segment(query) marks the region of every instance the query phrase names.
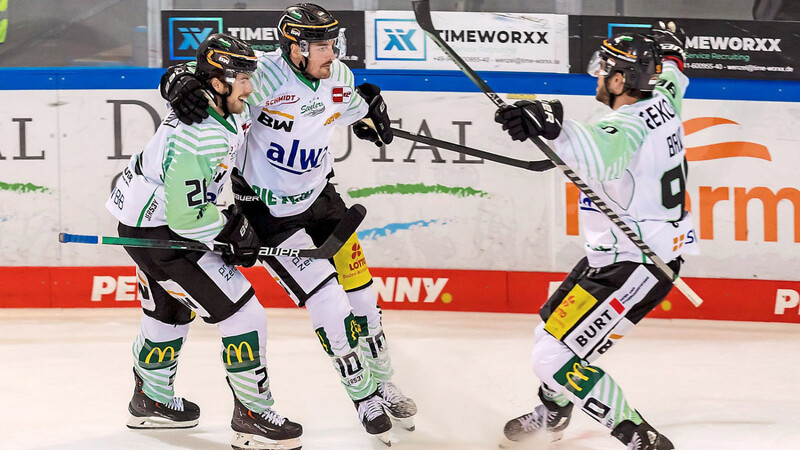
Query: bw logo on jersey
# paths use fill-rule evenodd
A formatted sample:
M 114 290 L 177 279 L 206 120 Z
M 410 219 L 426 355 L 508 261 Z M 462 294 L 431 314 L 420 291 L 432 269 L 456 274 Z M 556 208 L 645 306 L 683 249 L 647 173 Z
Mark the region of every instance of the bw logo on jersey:
M 294 125 L 294 116 L 280 111 L 263 108 L 261 113 L 258 118 L 258 122 L 270 128 L 277 130 L 282 130 L 286 132 L 291 132 Z M 281 116 L 284 120 L 272 116 Z
M 266 153 L 267 158 L 272 165 L 282 170 L 295 174 L 301 174 L 312 170 L 321 164 L 327 152 L 328 147 L 317 149 L 309 148 L 311 149 L 300 148 L 300 140 L 293 140 L 291 149 L 287 152 L 279 143 L 272 142 L 269 149 Z

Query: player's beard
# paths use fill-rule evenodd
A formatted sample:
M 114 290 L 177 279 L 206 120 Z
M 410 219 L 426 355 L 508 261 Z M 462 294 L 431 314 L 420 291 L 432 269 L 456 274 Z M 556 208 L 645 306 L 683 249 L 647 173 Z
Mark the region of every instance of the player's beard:
M 320 65 L 320 66 L 316 68 L 315 73 L 312 73 L 313 76 L 318 79 L 328 79 L 331 75 L 331 68 L 332 62 L 330 63 L 324 63 Z
M 596 99 L 600 102 L 610 107 L 610 94 L 606 88 L 605 83 L 600 83 L 597 88 Z

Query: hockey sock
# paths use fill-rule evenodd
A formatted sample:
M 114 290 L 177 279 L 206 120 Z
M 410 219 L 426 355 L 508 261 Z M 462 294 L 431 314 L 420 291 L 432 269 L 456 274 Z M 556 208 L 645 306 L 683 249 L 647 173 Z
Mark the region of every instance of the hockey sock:
M 569 399 L 563 394 L 551 389 L 546 385 L 543 382 L 540 387 L 541 388 L 539 392 L 541 397 L 543 401 L 546 400 L 554 403 L 560 407 L 564 407 L 571 403 Z
M 375 392 L 377 385 L 375 379 L 359 345 L 359 340 L 361 333 L 361 328 L 354 315 L 348 299 L 340 285 L 334 281 L 330 281 L 315 293 L 306 303 L 306 307 L 311 316 L 313 327 L 322 347 L 331 358 L 334 368 L 340 376 L 341 382 L 351 399 L 360 400 Z
M 257 414 L 274 405 L 274 400 L 271 393 L 266 365 L 266 315 L 263 308 L 254 296 L 238 311 L 233 315 L 217 324 L 222 336 L 222 349 L 221 356 L 231 386 L 236 396 L 245 407 Z
M 173 385 L 177 368 L 178 359 L 182 345 L 188 333 L 189 325 L 169 325 L 143 314 L 140 332 L 133 345 L 134 366 L 136 371 L 143 380 L 142 390 L 148 397 L 157 402 L 164 403 L 169 403 L 175 395 Z
M 566 390 L 566 395 L 582 406 L 583 411 L 608 428 L 613 430 L 616 425 L 626 420 L 638 425 L 643 421 L 641 417 L 628 403 L 621 389 L 614 380 L 599 367 L 590 365 L 582 365 L 582 361 L 575 356 L 554 375 L 555 381 L 562 384 Z
M 347 292 L 348 299 L 353 308 L 356 321 L 359 325 L 360 329 L 359 345 L 367 363 L 377 382 L 387 382 L 391 380 L 394 372 L 388 350 L 388 344 L 382 326 L 382 313 L 377 303 L 377 294 L 371 286 L 353 291 Z

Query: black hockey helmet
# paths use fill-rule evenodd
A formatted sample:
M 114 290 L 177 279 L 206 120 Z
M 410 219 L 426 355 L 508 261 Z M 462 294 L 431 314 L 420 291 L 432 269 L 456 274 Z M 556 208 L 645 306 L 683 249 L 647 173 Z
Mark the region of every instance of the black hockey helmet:
M 211 78 L 220 77 L 229 84 L 233 84 L 238 73 L 251 73 L 255 71 L 257 66 L 257 59 L 251 46 L 242 40 L 226 34 L 212 34 L 198 47 L 196 61 L 196 77 L 202 81 L 208 82 Z
M 593 56 L 587 68 L 589 74 L 596 77 L 601 76 L 607 79 L 615 73 L 622 73 L 625 78 L 624 91 L 636 90 L 647 93 L 652 92 L 655 87 L 662 70 L 662 57 L 659 45 L 650 37 L 635 33 L 623 33 L 604 40 L 600 48 Z
M 299 3 L 285 9 L 278 23 L 278 28 L 280 35 L 279 39 L 280 47 L 284 54 L 289 56 L 291 52 L 291 44 L 298 44 L 304 57 L 308 57 L 309 42 L 336 40 L 339 36 L 340 28 L 339 23 L 327 10 L 313 3 Z

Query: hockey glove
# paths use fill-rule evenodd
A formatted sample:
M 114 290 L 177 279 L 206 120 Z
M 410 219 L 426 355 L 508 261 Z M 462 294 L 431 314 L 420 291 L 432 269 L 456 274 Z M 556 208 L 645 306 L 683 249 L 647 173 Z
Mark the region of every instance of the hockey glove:
M 364 119 L 370 120 L 361 120 L 353 124 L 353 130 L 355 135 L 359 138 L 373 142 L 377 146 L 391 143 L 393 139 L 393 135 L 387 109 L 385 102 L 380 94 L 380 88 L 373 84 L 365 83 L 356 87 L 357 93 L 368 103 L 369 107 L 367 114 Z
M 685 55 L 685 44 L 686 36 L 682 28 L 680 28 L 672 21 L 666 22 L 660 21 L 652 27 L 651 34 L 653 38 L 659 45 L 662 52 L 663 58 L 675 61 L 681 71 L 684 69 Z
M 176 65 L 168 68 L 166 72 L 161 78 L 160 87 L 161 96 L 169 102 L 179 120 L 188 125 L 199 122 L 208 117 L 207 109 L 209 105 L 209 98 L 215 98 L 205 85 L 199 81 L 185 65 Z
M 503 129 L 516 141 L 524 141 L 530 137 L 541 136 L 550 140 L 557 138 L 561 132 L 563 113 L 563 107 L 559 100 L 545 101 L 524 101 L 517 101 L 514 105 L 507 105 L 497 110 L 495 114 L 495 121 L 501 124 Z
M 253 266 L 256 262 L 261 244 L 255 232 L 246 217 L 242 214 L 241 209 L 238 205 L 234 204 L 221 212 L 227 218 L 227 222 L 215 239 L 217 241 L 227 244 L 227 249 L 222 253 L 222 258 L 226 264 L 237 265 L 247 267 Z

